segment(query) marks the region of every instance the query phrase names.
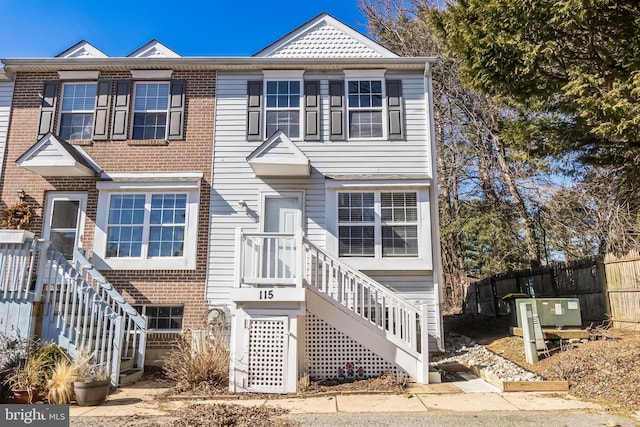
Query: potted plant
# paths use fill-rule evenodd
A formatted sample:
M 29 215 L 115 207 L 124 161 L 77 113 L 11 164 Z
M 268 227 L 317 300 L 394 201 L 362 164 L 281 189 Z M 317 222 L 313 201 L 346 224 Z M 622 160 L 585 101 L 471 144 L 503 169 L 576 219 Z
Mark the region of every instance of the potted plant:
M 15 367 L 5 381 L 10 385 L 13 396 L 14 403 L 29 404 L 38 400 L 40 390 L 42 386 L 42 381 L 43 373 L 40 359 L 32 357 L 22 364 Z
M 85 351 L 79 351 L 74 364 L 76 372 L 76 378 L 74 382 L 74 390 L 78 406 L 95 406 L 103 403 L 106 399 L 110 386 L 110 373 L 108 367 L 102 363 L 96 363 L 93 356 Z

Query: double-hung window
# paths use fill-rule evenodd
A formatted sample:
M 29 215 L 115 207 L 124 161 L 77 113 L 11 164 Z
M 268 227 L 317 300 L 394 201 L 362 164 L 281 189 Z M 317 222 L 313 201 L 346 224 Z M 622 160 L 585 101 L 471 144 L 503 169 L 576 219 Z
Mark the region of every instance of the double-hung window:
M 165 139 L 167 136 L 167 120 L 169 105 L 170 86 L 169 82 L 137 82 L 135 86 L 133 114 L 132 139 L 138 140 L 153 139 Z
M 66 83 L 63 85 L 61 109 L 60 112 L 60 129 L 59 134 L 62 139 L 69 140 L 90 140 L 92 136 L 92 131 L 97 83 Z
M 348 80 L 347 86 L 348 126 L 350 138 L 379 138 L 383 136 L 383 87 L 382 80 Z
M 187 194 L 159 193 L 141 194 L 114 194 L 110 195 L 107 231 L 107 244 L 106 257 L 129 257 L 143 258 L 170 257 L 182 257 L 184 252 L 187 199 Z
M 339 256 L 346 257 L 371 257 L 375 258 L 418 257 L 418 205 L 416 192 L 399 192 L 371 191 L 369 192 L 338 192 L 338 232 Z
M 300 138 L 300 111 L 301 89 L 301 82 L 296 80 L 290 81 L 285 80 L 283 81 L 266 81 L 265 95 L 266 101 L 265 106 L 266 128 L 266 135 L 270 137 L 277 129 L 281 130 L 291 138 Z

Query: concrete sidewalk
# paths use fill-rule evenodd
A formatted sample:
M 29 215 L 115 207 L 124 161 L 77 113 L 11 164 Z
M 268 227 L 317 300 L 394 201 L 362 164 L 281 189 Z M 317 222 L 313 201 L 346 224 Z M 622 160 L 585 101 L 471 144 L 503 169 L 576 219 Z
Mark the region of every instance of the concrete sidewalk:
M 141 382 L 116 390 L 103 405 L 92 407 L 81 407 L 73 405 L 70 408 L 70 417 L 109 417 L 135 415 L 140 416 L 174 416 L 179 409 L 194 403 L 205 404 L 223 403 L 250 406 L 259 406 L 263 405 L 284 408 L 293 413 L 316 413 L 321 414 L 343 412 L 415 412 L 444 411 L 463 412 L 496 411 L 603 410 L 599 405 L 569 398 L 566 393 L 502 392 L 493 386 L 470 374 L 465 374 L 465 381 L 425 385 L 411 385 L 405 394 L 355 393 L 306 397 L 251 399 L 241 400 L 230 398 L 206 399 L 158 397 L 169 389 L 158 387 L 156 382 Z

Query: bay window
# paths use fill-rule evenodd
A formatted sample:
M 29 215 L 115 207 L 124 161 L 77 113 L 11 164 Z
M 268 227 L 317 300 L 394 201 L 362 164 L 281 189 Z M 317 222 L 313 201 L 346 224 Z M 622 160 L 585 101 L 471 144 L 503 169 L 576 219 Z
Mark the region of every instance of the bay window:
M 190 172 L 171 172 L 167 173 L 131 173 L 111 174 L 111 181 L 97 182 L 99 192 L 94 245 L 94 264 L 101 269 L 147 270 L 152 269 L 194 269 L 196 265 L 199 194 L 202 173 Z

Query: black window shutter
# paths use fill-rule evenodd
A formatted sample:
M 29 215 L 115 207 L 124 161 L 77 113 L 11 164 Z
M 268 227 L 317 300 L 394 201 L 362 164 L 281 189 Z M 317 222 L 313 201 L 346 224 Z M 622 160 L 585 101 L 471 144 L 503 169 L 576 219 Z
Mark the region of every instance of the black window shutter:
M 52 132 L 53 128 L 54 119 L 58 87 L 58 80 L 49 80 L 43 82 L 42 97 L 38 130 L 38 139 L 50 132 Z
M 330 114 L 330 139 L 336 141 L 341 141 L 345 140 L 345 113 L 344 90 L 344 81 L 329 81 Z
M 184 123 L 185 101 L 186 80 L 172 80 L 170 90 L 169 116 L 168 119 L 169 126 L 167 138 L 170 140 L 183 139 L 184 135 Z
M 404 139 L 403 123 L 402 96 L 402 84 L 401 80 L 387 80 L 386 84 L 387 96 L 388 122 L 388 128 L 389 140 L 400 140 Z
M 248 108 L 247 113 L 247 141 L 261 141 L 262 139 L 262 99 L 263 81 L 248 81 L 247 86 L 247 104 Z
M 131 80 L 117 80 L 115 86 L 115 96 L 113 106 L 113 119 L 111 137 L 112 140 L 126 140 L 128 135 L 127 128 L 129 108 L 130 98 L 130 94 Z
M 312 141 L 320 141 L 320 112 L 319 101 L 320 81 L 304 81 L 305 105 L 305 140 Z
M 112 89 L 112 80 L 98 80 L 97 83 L 96 97 L 94 113 L 94 120 L 92 134 L 92 140 L 108 140 L 108 118 L 110 110 L 110 105 Z

